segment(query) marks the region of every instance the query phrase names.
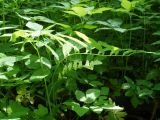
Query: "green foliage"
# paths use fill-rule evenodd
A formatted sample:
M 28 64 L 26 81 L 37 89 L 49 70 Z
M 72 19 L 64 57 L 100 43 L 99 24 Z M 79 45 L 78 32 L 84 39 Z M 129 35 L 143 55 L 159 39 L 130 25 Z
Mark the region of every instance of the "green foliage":
M 130 99 L 130 103 L 136 108 L 140 105 L 159 100 L 160 83 L 159 80 L 159 65 L 160 57 L 159 46 L 160 42 L 159 38 L 160 34 L 159 25 L 159 1 L 153 0 L 102 0 L 95 1 L 89 0 L 59 0 L 55 1 L 47 0 L 0 0 L 0 88 L 0 119 L 11 119 L 18 120 L 22 119 L 26 120 L 30 119 L 37 120 L 56 120 L 60 119 L 67 120 L 76 118 L 80 119 L 84 117 L 99 114 L 96 119 L 123 120 L 127 115 L 123 108 L 125 104 L 121 103 L 122 107 L 117 106 L 117 97 L 124 98 L 126 97 Z M 72 113 L 73 110 L 76 114 Z

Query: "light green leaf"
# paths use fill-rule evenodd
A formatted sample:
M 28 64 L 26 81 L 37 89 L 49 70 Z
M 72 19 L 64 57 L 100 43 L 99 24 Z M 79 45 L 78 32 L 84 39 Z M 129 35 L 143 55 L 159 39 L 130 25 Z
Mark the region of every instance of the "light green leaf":
M 14 56 L 8 56 L 0 58 L 0 66 L 13 66 L 16 61 L 16 57 Z
M 41 31 L 43 28 L 43 26 L 37 23 L 33 22 L 29 22 L 31 21 L 27 22 L 26 26 L 32 30 L 39 31 Z
M 0 80 L 8 80 L 7 76 L 3 74 L 0 74 Z
M 87 10 L 85 8 L 81 7 L 73 7 L 72 9 L 76 14 L 77 15 L 81 17 L 85 16 L 87 14 Z
M 69 36 L 61 34 L 57 34 L 62 37 L 67 38 L 73 41 L 86 48 L 87 48 L 87 45 L 83 42 L 79 40 L 76 38 Z
M 130 1 L 126 0 L 122 0 L 121 5 L 122 7 L 129 11 L 130 11 L 132 7 L 132 3 Z
M 110 19 L 106 21 L 111 25 L 111 26 L 115 28 L 120 27 L 121 24 L 122 26 L 123 21 L 121 19 L 115 18 L 117 19 Z
M 85 102 L 86 101 L 86 97 L 84 93 L 82 91 L 76 90 L 75 95 L 76 95 L 76 99 L 82 102 Z
M 85 24 L 83 27 L 87 29 L 94 29 L 98 27 L 95 25 L 89 24 Z
M 9 41 L 15 42 L 17 38 L 21 37 L 26 38 L 30 35 L 26 32 L 27 31 L 21 30 L 14 32 L 11 37 L 11 40 Z
M 77 14 L 73 11 L 63 11 L 66 13 L 77 16 Z
M 123 108 L 118 106 L 112 105 L 106 105 L 102 106 L 103 109 L 110 110 L 120 110 L 118 111 L 123 110 Z
M 98 114 L 100 114 L 103 110 L 103 108 L 99 106 L 90 106 L 90 109 L 94 112 Z
M 120 28 L 114 28 L 114 30 L 119 32 L 122 33 L 126 32 L 127 30 L 128 29 Z
M 76 31 L 75 32 L 77 35 L 88 43 L 92 43 L 91 42 L 88 37 L 84 34 L 80 32 Z
M 86 92 L 86 101 L 84 102 L 89 103 L 91 103 L 95 101 L 100 95 L 100 90 L 98 89 L 88 89 Z
M 102 64 L 102 62 L 98 60 L 93 60 L 95 61 L 91 61 L 90 64 L 91 66 L 100 65 Z
M 14 29 L 18 27 L 16 26 L 12 26 L 14 27 L 2 27 L 1 26 L 0 31 L 3 30 Z
M 63 53 L 64 57 L 67 57 L 71 51 L 72 49 L 72 47 L 68 44 L 64 44 L 62 48 Z

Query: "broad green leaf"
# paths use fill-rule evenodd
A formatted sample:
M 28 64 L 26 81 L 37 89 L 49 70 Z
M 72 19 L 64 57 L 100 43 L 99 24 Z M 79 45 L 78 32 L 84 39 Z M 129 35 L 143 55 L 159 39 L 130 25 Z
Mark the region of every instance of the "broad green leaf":
M 75 7 L 71 8 L 76 14 L 77 15 L 81 17 L 85 16 L 87 14 L 87 10 L 85 8 L 81 7 Z
M 131 102 L 134 108 L 135 108 L 140 104 L 140 100 L 135 96 L 134 95 L 131 99 Z
M 40 62 L 36 62 L 39 60 L 39 57 L 34 55 L 31 55 L 30 58 L 25 61 L 25 65 L 30 69 L 35 69 L 40 68 Z
M 123 8 L 129 11 L 130 11 L 132 7 L 132 3 L 130 1 L 126 0 L 122 0 L 121 5 Z
M 13 117 L 20 117 L 24 116 L 28 114 L 29 110 L 27 107 L 23 107 L 21 104 L 14 101 L 10 101 L 9 104 L 8 109 L 11 109 L 9 110 L 11 111 L 7 112 L 8 116 Z
M 23 60 L 28 58 L 30 56 L 7 56 L 0 58 L 0 66 L 13 66 L 15 62 Z
M 26 38 L 30 35 L 26 32 L 27 31 L 21 30 L 14 32 L 11 37 L 11 41 L 14 42 L 16 42 L 16 39 L 20 37 Z
M 31 81 L 36 81 L 41 80 L 45 78 L 50 74 L 50 70 L 48 68 L 44 67 L 42 68 L 40 68 L 34 71 L 33 72 L 33 73 L 30 78 Z
M 43 26 L 37 23 L 33 22 L 29 22 L 31 21 L 27 22 L 26 26 L 32 30 L 37 31 L 41 31 L 43 28 Z
M 38 109 L 35 109 L 34 112 L 36 116 L 41 117 L 42 117 L 48 114 L 48 109 L 42 105 L 40 103 L 38 106 Z
M 101 95 L 106 95 L 106 97 L 109 93 L 109 88 L 107 87 L 102 87 L 101 90 Z
M 82 91 L 76 90 L 75 95 L 76 95 L 76 99 L 82 102 L 85 102 L 86 101 L 86 97 L 84 93 Z
M 86 114 L 89 110 L 89 108 L 84 106 L 80 107 L 79 103 L 73 102 L 64 102 L 65 105 L 70 106 L 71 106 L 72 110 L 74 111 L 81 117 Z
M 14 77 L 13 76 L 15 77 L 20 70 L 19 66 L 12 66 L 14 67 L 9 67 L 8 66 L 6 75 L 10 77 Z
M 17 61 L 15 56 L 8 56 L 0 58 L 0 66 L 13 66 L 16 61 Z
M 91 103 L 95 101 L 100 95 L 100 90 L 98 89 L 88 89 L 86 92 L 86 101 L 84 102 L 89 103 Z
M 122 26 L 123 21 L 120 19 L 110 19 L 106 21 L 111 25 L 111 26 L 115 28 L 120 27 L 121 24 Z

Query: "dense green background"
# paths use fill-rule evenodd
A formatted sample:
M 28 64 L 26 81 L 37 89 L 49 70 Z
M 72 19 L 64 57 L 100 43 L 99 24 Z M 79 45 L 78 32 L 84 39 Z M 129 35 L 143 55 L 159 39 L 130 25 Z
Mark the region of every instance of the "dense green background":
M 160 21 L 160 8 L 159 10 L 160 0 L 94 0 L 27 0 L 0 0 L 0 59 L 0 119 L 5 120 L 83 120 L 113 120 L 134 119 L 157 120 L 160 116 L 158 116 L 159 112 L 160 72 L 159 66 L 160 58 L 159 46 L 160 42 Z

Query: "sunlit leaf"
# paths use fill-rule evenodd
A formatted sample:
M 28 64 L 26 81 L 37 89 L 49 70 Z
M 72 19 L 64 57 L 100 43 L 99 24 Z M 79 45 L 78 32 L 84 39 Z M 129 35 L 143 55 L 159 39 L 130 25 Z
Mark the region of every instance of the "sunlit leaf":
M 33 72 L 33 73 L 30 78 L 31 81 L 36 81 L 41 80 L 45 78 L 49 75 L 50 71 L 48 68 L 42 67 L 44 68 L 40 68 L 34 71 Z
M 77 15 L 81 17 L 85 16 L 87 14 L 87 10 L 85 8 L 81 7 L 73 7 L 72 9 L 76 14 Z
M 121 5 L 121 6 L 127 10 L 131 10 L 132 6 L 132 3 L 130 1 L 126 0 L 122 0 Z
M 85 102 L 86 101 L 86 97 L 84 93 L 82 91 L 76 90 L 75 94 L 77 99 L 78 100 L 82 102 Z
M 86 98 L 87 98 L 85 102 L 87 103 L 91 103 L 95 101 L 100 95 L 100 90 L 98 89 L 88 89 L 86 92 Z
M 33 22 L 27 22 L 26 26 L 31 29 L 37 31 L 41 31 L 43 28 L 43 26 L 37 23 Z

